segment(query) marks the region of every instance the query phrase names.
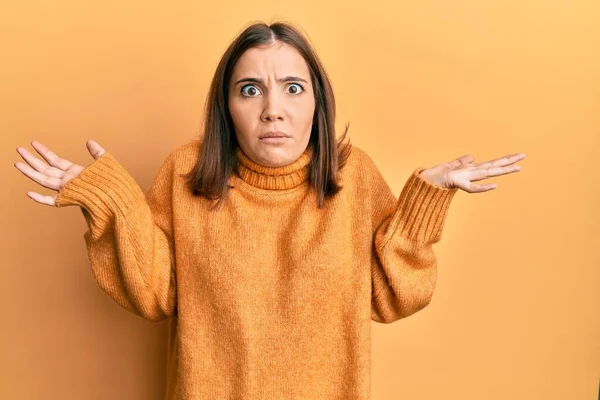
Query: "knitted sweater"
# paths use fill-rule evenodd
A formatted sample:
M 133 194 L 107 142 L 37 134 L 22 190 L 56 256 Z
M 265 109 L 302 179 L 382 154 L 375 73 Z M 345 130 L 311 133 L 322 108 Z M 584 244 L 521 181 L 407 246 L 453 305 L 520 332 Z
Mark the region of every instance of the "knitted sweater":
M 318 210 L 314 191 L 309 184 L 309 149 L 295 163 L 282 167 L 266 167 L 253 163 L 238 147 L 237 154 L 240 163 L 238 173 L 231 176 L 229 196 L 221 209 L 211 210 L 212 201 L 191 194 L 180 175 L 191 170 L 199 155 L 201 140 L 197 139 L 172 150 L 163 162 L 145 194 L 109 151 L 94 161 L 57 193 L 56 206 L 79 205 L 90 229 L 84 235 L 92 271 L 100 287 L 122 307 L 152 322 L 170 317 L 167 399 L 310 399 L 370 399 L 371 321 L 388 324 L 417 312 L 430 302 L 436 281 L 436 259 L 431 245 L 439 241 L 450 202 L 457 190 L 431 185 L 417 174 L 425 168 L 416 168 L 396 199 L 370 157 L 355 145 L 341 174 L 343 189 Z

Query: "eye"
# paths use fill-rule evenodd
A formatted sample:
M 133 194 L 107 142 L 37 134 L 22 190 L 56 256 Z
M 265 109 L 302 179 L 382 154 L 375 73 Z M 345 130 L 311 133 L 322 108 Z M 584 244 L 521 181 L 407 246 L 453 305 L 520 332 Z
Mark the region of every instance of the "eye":
M 257 86 L 251 85 L 253 84 L 250 84 L 243 86 L 240 91 L 244 97 L 256 97 L 255 95 L 259 93 L 260 93 L 256 87 Z M 300 84 L 297 83 L 293 83 L 288 86 L 288 88 L 295 87 L 290 93 L 294 95 L 298 95 L 298 94 L 303 92 L 304 91 L 304 87 Z M 249 88 L 248 91 L 244 89 Z
M 289 88 L 295 86 L 299 87 L 301 89 L 296 89 L 291 93 L 295 95 L 300 93 L 299 90 L 300 90 L 304 91 L 304 87 L 302 85 L 295 83 L 291 83 L 293 84 L 290 84 Z
M 258 92 L 257 88 L 253 85 L 246 85 L 242 87 L 240 91 L 244 97 L 255 97 L 254 94 Z M 251 95 L 245 94 L 244 88 L 251 88 L 254 90 L 249 94 Z M 248 92 L 249 91 L 245 92 L 248 93 Z

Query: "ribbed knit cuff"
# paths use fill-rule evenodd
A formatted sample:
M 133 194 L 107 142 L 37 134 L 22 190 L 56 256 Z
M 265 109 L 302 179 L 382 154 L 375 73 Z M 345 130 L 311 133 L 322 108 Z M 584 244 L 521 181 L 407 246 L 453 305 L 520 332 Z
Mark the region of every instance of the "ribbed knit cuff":
M 418 167 L 410 176 L 402 190 L 399 197 L 396 211 L 387 230 L 386 239 L 391 238 L 398 229 L 402 236 L 415 243 L 434 242 L 440 240 L 443 227 L 451 201 L 459 188 L 444 188 L 433 184 L 427 181 L 418 174 L 426 168 Z
M 116 214 L 124 215 L 139 199 L 144 197 L 143 191 L 131 176 L 110 153 L 106 152 L 104 155 L 89 165 L 76 177 L 72 179 L 58 192 L 56 200 L 56 207 L 62 207 L 72 205 L 78 205 L 87 210 L 92 218 L 92 224 L 98 229 L 107 226 Z

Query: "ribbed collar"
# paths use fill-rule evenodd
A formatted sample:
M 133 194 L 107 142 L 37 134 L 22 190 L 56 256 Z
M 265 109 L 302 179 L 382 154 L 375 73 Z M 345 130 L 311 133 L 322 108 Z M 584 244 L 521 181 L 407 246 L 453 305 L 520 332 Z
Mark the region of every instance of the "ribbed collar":
M 258 164 L 254 162 L 244 154 L 239 145 L 236 149 L 236 154 L 239 161 L 238 166 L 238 173 L 242 180 L 253 186 L 263 189 L 278 190 L 290 189 L 298 186 L 305 182 L 309 176 L 309 164 L 313 153 L 310 144 L 303 154 L 295 161 L 285 166 L 277 167 L 269 167 Z

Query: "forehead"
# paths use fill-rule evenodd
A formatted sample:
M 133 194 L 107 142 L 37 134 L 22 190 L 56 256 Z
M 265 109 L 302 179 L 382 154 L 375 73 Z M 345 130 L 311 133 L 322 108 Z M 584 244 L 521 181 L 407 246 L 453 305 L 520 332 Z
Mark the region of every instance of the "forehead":
M 297 75 L 309 79 L 309 72 L 308 67 L 304 59 L 298 51 L 292 46 L 282 42 L 276 42 L 273 44 L 260 46 L 251 48 L 245 51 L 236 63 L 232 74 L 232 78 L 251 77 L 258 77 L 274 73 L 277 78 L 287 75 Z

